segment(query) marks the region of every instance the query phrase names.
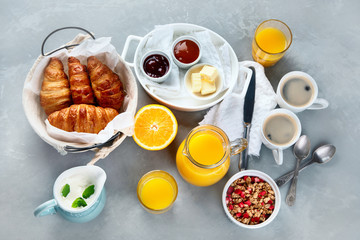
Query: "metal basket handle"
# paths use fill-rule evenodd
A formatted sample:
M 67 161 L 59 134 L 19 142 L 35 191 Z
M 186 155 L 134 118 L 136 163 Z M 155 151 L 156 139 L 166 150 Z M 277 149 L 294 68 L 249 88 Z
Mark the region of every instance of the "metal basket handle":
M 78 147 L 70 146 L 68 145 L 64 147 L 65 150 L 70 153 L 74 153 L 86 151 L 91 150 L 98 148 L 102 148 L 103 147 L 112 145 L 115 140 L 121 135 L 121 132 L 119 131 L 106 141 L 106 142 L 98 144 L 95 144 L 91 146 L 87 147 Z
M 47 54 L 44 54 L 44 46 L 48 38 L 55 33 L 62 30 L 69 29 L 78 29 L 83 31 L 90 35 L 93 39 L 95 39 L 94 35 L 92 33 L 85 29 L 80 27 L 71 26 L 69 27 L 65 27 L 57 29 L 50 33 L 44 40 L 41 47 L 41 54 L 44 56 L 48 56 L 62 49 L 67 49 L 71 48 L 75 46 L 77 46 L 80 44 L 76 44 L 66 45 L 55 50 Z

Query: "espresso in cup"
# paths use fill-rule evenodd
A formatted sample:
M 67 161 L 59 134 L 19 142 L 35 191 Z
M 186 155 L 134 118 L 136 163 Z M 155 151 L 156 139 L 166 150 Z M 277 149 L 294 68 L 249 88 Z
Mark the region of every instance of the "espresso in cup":
M 276 93 L 277 94 L 276 99 L 280 107 L 290 110 L 295 113 L 303 111 L 307 109 L 311 110 L 315 110 L 327 108 L 329 104 L 328 101 L 322 98 L 318 98 L 318 89 L 317 85 L 315 81 L 311 76 L 306 73 L 298 71 L 290 72 L 283 76 L 278 85 Z
M 283 162 L 283 150 L 288 148 L 294 144 L 299 138 L 301 133 L 301 124 L 299 119 L 294 113 L 289 110 L 281 108 L 279 108 L 271 111 L 266 115 L 262 122 L 261 127 L 261 140 L 265 146 L 272 150 L 275 162 L 280 166 Z
M 281 92 L 281 95 L 286 102 L 292 106 L 301 107 L 307 106 L 312 100 L 314 96 L 314 88 L 312 84 L 307 79 L 299 77 L 295 77 L 287 81 L 284 85 Z
M 263 126 L 263 131 L 265 136 L 267 140 L 275 145 L 286 145 L 293 141 L 294 138 L 296 137 L 297 129 L 296 123 L 293 118 L 292 118 L 288 115 L 282 113 L 278 113 L 280 114 L 273 115 L 266 119 Z

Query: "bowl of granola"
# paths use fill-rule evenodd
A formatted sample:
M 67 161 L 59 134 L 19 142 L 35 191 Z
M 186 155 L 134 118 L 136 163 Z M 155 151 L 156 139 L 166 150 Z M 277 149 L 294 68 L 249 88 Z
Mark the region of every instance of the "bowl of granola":
M 226 184 L 223 190 L 222 197 L 222 203 L 226 214 L 232 222 L 242 227 L 250 229 L 255 229 L 263 227 L 269 224 L 277 215 L 280 209 L 281 201 L 280 191 L 274 180 L 269 176 L 261 171 L 253 170 L 246 170 L 238 173 L 231 177 Z

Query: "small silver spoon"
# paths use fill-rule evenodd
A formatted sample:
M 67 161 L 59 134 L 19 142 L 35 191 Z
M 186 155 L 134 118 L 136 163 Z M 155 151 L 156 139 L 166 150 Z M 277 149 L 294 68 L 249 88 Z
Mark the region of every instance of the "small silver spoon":
M 294 172 L 294 176 L 286 198 L 286 203 L 290 206 L 291 206 L 295 203 L 296 195 L 296 188 L 299 170 L 300 164 L 300 162 L 308 156 L 310 152 L 311 147 L 310 144 L 310 140 L 306 135 L 302 135 L 296 143 L 293 149 L 293 152 L 297 159 L 296 164 L 296 166 Z
M 300 168 L 300 172 L 307 167 L 311 165 L 316 162 L 316 163 L 321 164 L 329 162 L 333 157 L 336 151 L 336 147 L 334 145 L 329 144 L 321 146 L 314 151 L 312 159 Z M 294 171 L 292 171 L 280 177 L 275 180 L 276 184 L 280 187 L 285 184 L 290 180 L 292 179 L 294 175 Z

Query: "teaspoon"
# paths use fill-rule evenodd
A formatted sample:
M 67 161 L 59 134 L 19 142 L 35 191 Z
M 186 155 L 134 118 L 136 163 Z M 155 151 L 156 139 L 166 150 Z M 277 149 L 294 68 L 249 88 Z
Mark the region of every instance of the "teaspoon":
M 296 165 L 294 172 L 294 176 L 290 187 L 286 197 L 286 203 L 290 206 L 291 206 L 295 203 L 296 195 L 296 187 L 297 183 L 300 164 L 300 162 L 308 156 L 310 152 L 311 147 L 310 144 L 310 140 L 306 135 L 302 135 L 296 143 L 293 149 L 293 152 L 296 158 L 297 158 Z
M 316 162 L 316 163 L 321 164 L 329 162 L 333 157 L 336 151 L 336 147 L 333 145 L 329 144 L 321 146 L 314 151 L 312 159 L 308 162 L 302 166 L 300 168 L 299 172 L 303 171 L 302 170 Z M 276 184 L 280 187 L 286 183 L 293 178 L 294 172 L 295 171 L 292 171 L 280 177 L 275 180 Z

